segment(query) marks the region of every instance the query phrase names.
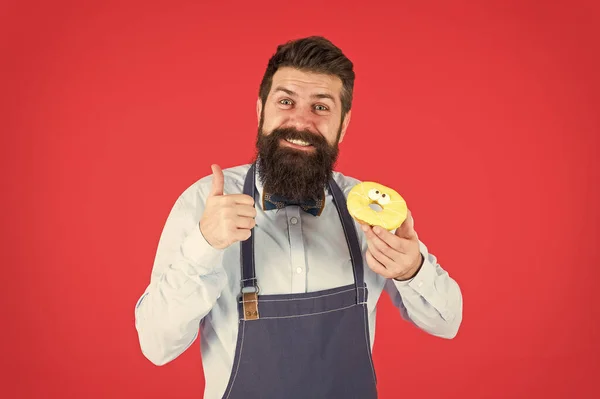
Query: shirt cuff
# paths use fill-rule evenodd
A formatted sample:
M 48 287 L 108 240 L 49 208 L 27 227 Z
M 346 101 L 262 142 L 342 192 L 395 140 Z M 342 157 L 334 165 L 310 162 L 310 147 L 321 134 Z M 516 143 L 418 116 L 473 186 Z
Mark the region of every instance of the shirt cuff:
M 413 289 L 421 294 L 424 288 L 429 286 L 433 286 L 436 275 L 436 271 L 434 266 L 428 259 L 427 254 L 421 253 L 423 257 L 423 262 L 419 270 L 411 279 L 400 281 L 393 279 L 394 283 L 400 292 L 408 287 Z
M 410 280 L 402 281 L 392 280 L 401 296 L 405 296 L 409 297 L 416 294 L 420 295 L 423 298 L 436 309 L 437 309 L 444 318 L 448 318 L 450 314 L 445 310 L 446 300 L 444 296 L 440 296 L 436 288 L 436 281 L 438 277 L 436 266 L 429 260 L 428 254 L 425 250 L 425 253 L 421 252 L 425 258 L 422 266 L 418 273 Z

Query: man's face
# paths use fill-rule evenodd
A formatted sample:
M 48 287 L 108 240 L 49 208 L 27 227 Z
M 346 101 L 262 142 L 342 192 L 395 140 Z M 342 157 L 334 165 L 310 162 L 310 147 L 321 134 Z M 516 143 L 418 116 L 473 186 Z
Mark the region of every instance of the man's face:
M 338 143 L 343 140 L 350 117 L 350 112 L 341 120 L 342 107 L 340 97 L 343 82 L 337 77 L 328 75 L 305 72 L 292 68 L 281 68 L 273 76 L 271 90 L 263 107 L 260 98 L 257 102 L 257 114 L 259 121 L 257 144 L 259 158 L 258 167 L 260 175 L 266 190 L 292 199 L 302 199 L 315 198 L 322 195 L 324 186 L 329 179 L 338 154 Z

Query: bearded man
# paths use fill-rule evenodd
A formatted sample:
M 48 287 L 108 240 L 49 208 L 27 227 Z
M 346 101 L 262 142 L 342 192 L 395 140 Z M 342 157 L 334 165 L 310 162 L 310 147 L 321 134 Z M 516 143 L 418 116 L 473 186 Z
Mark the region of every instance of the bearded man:
M 402 317 L 427 333 L 449 339 L 456 335 L 462 320 L 462 296 L 460 288 L 418 238 L 411 214 L 395 232 L 356 223 L 346 210 L 346 197 L 358 180 L 334 170 L 340 142 L 344 139 L 350 120 L 355 75 L 352 62 L 330 40 L 314 36 L 283 43 L 269 61 L 260 89 L 256 107 L 258 126 L 255 161 L 223 170 L 213 163 L 212 174 L 200 179 L 181 194 L 171 211 L 161 235 L 149 284 L 135 306 L 136 327 L 142 352 L 153 364 L 164 365 L 181 355 L 199 336 L 205 379 L 204 398 L 355 398 L 377 398 L 377 379 L 371 356 L 378 299 L 385 290 Z

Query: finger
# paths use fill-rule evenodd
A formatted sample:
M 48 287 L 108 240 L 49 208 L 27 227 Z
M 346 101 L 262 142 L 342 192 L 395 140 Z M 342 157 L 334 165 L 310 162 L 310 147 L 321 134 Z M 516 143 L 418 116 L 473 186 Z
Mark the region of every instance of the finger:
M 367 244 L 372 250 L 372 254 L 382 263 L 387 267 L 392 266 L 388 263 L 392 263 L 397 260 L 399 253 L 393 248 L 381 239 L 378 235 L 374 233 L 374 230 L 377 230 L 377 227 L 369 230 L 367 237 Z M 394 238 L 399 239 L 398 236 Z M 387 260 L 383 259 L 384 256 Z
M 367 239 L 369 240 L 377 237 L 377 236 L 374 231 L 374 226 L 371 226 L 366 224 L 362 224 L 361 227 Z
M 256 209 L 254 206 L 243 204 L 240 204 L 236 205 L 236 212 L 238 216 L 241 216 L 255 218 L 257 213 Z
M 244 194 L 230 194 L 226 197 L 230 204 L 231 203 L 242 205 L 248 205 L 253 206 L 254 204 L 254 198 L 248 195 Z
M 375 271 L 374 272 L 387 278 L 391 278 L 393 275 L 387 268 L 376 259 L 374 257 L 370 251 L 371 250 L 367 250 L 366 254 L 366 258 L 367 264 L 371 270 Z
M 364 232 L 367 239 L 367 246 L 373 251 L 378 251 L 380 252 L 375 245 L 374 241 L 381 241 L 374 232 L 372 227 L 368 225 L 363 224 L 361 227 Z
M 251 230 L 249 229 L 237 229 L 237 230 L 233 232 L 233 237 L 238 241 L 244 241 L 251 237 Z
M 384 228 L 376 225 L 373 229 L 373 234 L 383 242 L 391 248 L 396 251 L 402 252 L 405 246 L 404 243 L 405 239 L 394 234 Z
M 400 227 L 396 230 L 395 234 L 396 236 L 408 239 L 418 239 L 418 236 L 414 228 L 414 220 L 412 214 L 410 210 L 407 211 L 407 217 Z
M 373 245 L 368 243 L 368 248 L 372 256 L 389 271 L 394 271 L 397 267 L 393 259 L 386 255 Z
M 219 165 L 213 164 L 211 167 L 213 173 L 211 190 L 208 196 L 214 196 L 223 195 L 224 185 L 224 176 L 222 171 Z
M 239 229 L 250 229 L 254 227 L 256 223 L 254 218 L 248 217 L 243 217 L 241 216 L 236 218 L 235 223 L 236 227 Z

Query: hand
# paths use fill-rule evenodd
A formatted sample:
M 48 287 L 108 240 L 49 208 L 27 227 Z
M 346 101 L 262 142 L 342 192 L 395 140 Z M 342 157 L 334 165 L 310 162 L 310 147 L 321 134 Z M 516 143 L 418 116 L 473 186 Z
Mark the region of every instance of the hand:
M 367 264 L 373 271 L 387 278 L 391 278 L 399 280 L 406 280 L 412 278 L 418 271 L 422 262 L 422 256 L 420 252 L 418 236 L 414 228 L 414 221 L 409 209 L 407 218 L 401 226 L 393 233 L 379 226 L 362 225 L 362 228 L 367 238 L 368 249 L 366 255 Z
M 224 177 L 221 168 L 217 165 L 212 165 L 213 177 L 211 191 L 206 201 L 205 209 L 200 222 L 200 229 L 202 234 L 209 244 L 215 248 L 221 249 L 225 248 L 238 241 L 247 240 L 251 235 L 251 230 L 255 225 L 256 210 L 254 207 L 254 201 L 253 197 L 243 194 L 224 195 Z

